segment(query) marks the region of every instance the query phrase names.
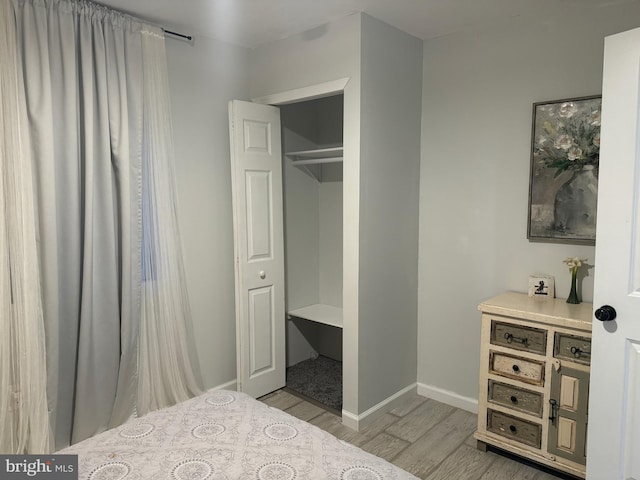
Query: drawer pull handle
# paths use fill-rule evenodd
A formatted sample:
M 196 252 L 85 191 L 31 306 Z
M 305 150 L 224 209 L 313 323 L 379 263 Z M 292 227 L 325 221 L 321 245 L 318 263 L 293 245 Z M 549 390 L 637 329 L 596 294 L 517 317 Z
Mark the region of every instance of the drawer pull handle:
M 572 346 L 570 350 L 574 357 L 579 358 L 582 356 L 590 356 L 590 351 L 585 351 L 576 346 Z
M 517 428 L 513 425 L 510 425 L 509 428 L 510 431 L 515 434 L 517 432 Z
M 511 333 L 508 332 L 503 335 L 508 344 L 509 343 L 515 342 L 520 343 L 524 346 L 528 346 L 528 338 L 526 337 L 519 337 L 515 336 Z
M 518 365 L 514 364 L 512 367 L 512 369 L 515 373 L 519 373 L 520 369 Z
M 554 422 L 557 416 L 557 411 L 559 407 L 558 403 L 555 399 L 551 399 L 549 400 L 550 406 L 549 419 L 553 422 Z
M 510 399 L 512 403 L 517 404 L 518 402 L 518 398 L 515 396 L 511 396 Z

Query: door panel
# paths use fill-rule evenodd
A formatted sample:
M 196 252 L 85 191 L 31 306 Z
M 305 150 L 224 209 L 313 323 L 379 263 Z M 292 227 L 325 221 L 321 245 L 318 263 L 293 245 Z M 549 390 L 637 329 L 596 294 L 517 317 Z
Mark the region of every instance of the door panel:
M 640 480 L 640 464 L 638 460 L 640 449 L 640 408 L 638 358 L 638 346 L 640 342 L 640 219 L 638 207 L 640 203 L 638 116 L 639 112 L 638 93 L 640 86 L 640 28 L 606 38 L 605 45 L 599 185 L 597 239 L 596 243 L 594 308 L 609 305 L 617 310 L 616 319 L 603 321 L 594 320 L 592 354 L 587 466 L 587 478 L 595 480 L 624 479 Z
M 558 370 L 552 369 L 550 400 L 556 403 L 550 407 L 550 417 L 548 445 L 548 452 L 584 465 L 585 463 L 585 438 L 588 421 L 587 402 L 589 391 L 589 372 L 570 368 L 564 364 Z
M 626 362 L 629 366 L 626 381 L 628 388 L 626 403 L 629 407 L 625 411 L 625 417 L 622 421 L 628 426 L 626 442 L 627 448 L 627 463 L 625 466 L 626 471 L 631 474 L 630 478 L 636 479 L 640 478 L 640 457 L 638 454 L 638 448 L 640 445 L 640 348 L 640 342 L 629 342 L 627 351 L 628 357 Z
M 244 137 L 244 152 L 261 153 L 267 155 L 271 155 L 271 123 L 263 121 L 258 121 L 247 119 L 243 119 Z
M 262 288 L 254 289 L 249 292 L 249 332 L 251 348 L 249 352 L 250 358 L 250 380 L 270 370 L 277 368 L 276 361 L 274 357 L 274 329 L 272 328 L 274 324 L 273 313 L 273 288 L 270 286 Z
M 231 147 L 232 197 L 233 204 L 236 299 L 237 375 L 238 389 L 256 397 L 261 396 L 284 386 L 285 382 L 285 337 L 283 216 L 282 193 L 282 163 L 280 141 L 280 117 L 278 108 L 234 100 L 229 105 Z
M 246 199 L 247 210 L 246 214 L 247 220 L 247 243 L 248 247 L 247 258 L 249 262 L 253 262 L 273 258 L 272 246 L 273 228 L 273 212 L 271 202 L 273 194 L 271 186 L 271 171 L 247 171 L 245 180 L 247 200 Z

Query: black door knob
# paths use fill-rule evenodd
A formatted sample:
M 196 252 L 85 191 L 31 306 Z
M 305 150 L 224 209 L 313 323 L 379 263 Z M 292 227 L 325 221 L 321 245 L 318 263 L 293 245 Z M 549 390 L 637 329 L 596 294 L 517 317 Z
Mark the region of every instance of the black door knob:
M 611 321 L 615 319 L 617 315 L 616 309 L 611 306 L 607 305 L 603 305 L 602 307 L 598 308 L 595 312 L 595 316 L 597 320 L 604 321 Z

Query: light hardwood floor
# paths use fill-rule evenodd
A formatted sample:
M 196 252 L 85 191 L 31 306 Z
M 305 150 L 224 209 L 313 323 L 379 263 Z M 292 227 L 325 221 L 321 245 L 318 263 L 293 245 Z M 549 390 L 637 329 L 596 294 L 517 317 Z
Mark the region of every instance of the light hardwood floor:
M 265 403 L 315 425 L 346 441 L 387 460 L 424 480 L 549 480 L 574 478 L 537 467 L 492 451 L 482 452 L 477 449 L 473 433 L 476 428 L 476 416 L 471 413 L 416 395 L 397 408 L 385 414 L 368 427 L 358 432 L 345 427 L 337 415 L 283 390 L 280 390 L 259 399 Z

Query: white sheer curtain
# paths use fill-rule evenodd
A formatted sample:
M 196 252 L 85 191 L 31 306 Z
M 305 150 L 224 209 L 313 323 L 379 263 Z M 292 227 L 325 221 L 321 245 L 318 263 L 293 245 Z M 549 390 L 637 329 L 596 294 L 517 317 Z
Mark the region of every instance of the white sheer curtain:
M 35 230 L 35 215 L 30 157 L 26 133 L 27 121 L 23 90 L 17 56 L 15 22 L 8 2 L 2 1 L 0 7 L 0 213 L 4 220 L 0 224 L 0 415 L 2 423 L 0 430 L 0 453 L 48 452 L 51 446 L 46 396 L 45 344 Z
M 164 38 L 159 29 L 147 26 L 141 31 L 143 96 L 142 100 L 141 215 L 141 303 L 137 357 L 137 391 L 136 414 L 140 415 L 187 399 L 200 392 L 199 376 L 191 329 L 191 314 L 184 270 L 178 218 L 174 166 L 173 137 L 169 104 L 169 89 Z M 111 424 L 121 424 L 126 418 L 112 418 Z M 129 381 L 136 375 L 124 375 L 122 380 Z M 134 337 L 123 336 L 123 340 Z
M 188 399 L 200 390 L 193 366 L 197 365 L 190 329 L 190 309 L 187 293 L 177 213 L 176 190 L 174 180 L 172 131 L 169 104 L 169 91 L 164 38 L 151 32 L 142 37 L 143 50 L 144 106 L 144 142 L 142 164 L 143 194 L 142 305 L 139 350 L 139 391 L 138 413 L 141 414 Z
M 167 90 L 158 90 L 152 83 L 167 76 L 166 65 L 149 74 L 144 64 L 156 62 L 157 52 L 150 46 L 162 44 L 162 30 L 85 0 L 11 0 L 14 10 L 26 97 L 37 200 L 38 234 L 46 347 L 48 405 L 57 449 L 121 423 L 136 412 L 175 402 L 197 392 L 187 345 L 189 315 L 175 215 L 175 204 L 143 211 L 143 178 L 154 178 L 156 168 L 174 160 L 164 149 L 170 129 L 158 127 L 169 119 Z M 155 194 L 153 189 L 173 186 L 166 182 L 146 182 L 145 197 L 154 202 L 166 195 L 173 201 L 173 192 Z M 142 273 L 143 253 L 154 261 L 155 277 Z M 154 234 L 155 244 L 141 233 L 143 224 L 166 230 Z

